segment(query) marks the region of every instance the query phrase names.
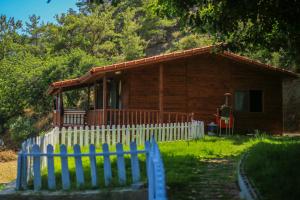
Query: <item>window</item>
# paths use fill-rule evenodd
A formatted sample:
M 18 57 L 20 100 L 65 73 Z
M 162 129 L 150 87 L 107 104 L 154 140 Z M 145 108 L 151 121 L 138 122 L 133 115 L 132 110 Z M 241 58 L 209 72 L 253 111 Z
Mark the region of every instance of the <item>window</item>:
M 245 90 L 243 91 L 236 91 L 235 94 L 235 111 L 242 112 L 262 112 L 263 110 L 263 92 L 260 90 Z

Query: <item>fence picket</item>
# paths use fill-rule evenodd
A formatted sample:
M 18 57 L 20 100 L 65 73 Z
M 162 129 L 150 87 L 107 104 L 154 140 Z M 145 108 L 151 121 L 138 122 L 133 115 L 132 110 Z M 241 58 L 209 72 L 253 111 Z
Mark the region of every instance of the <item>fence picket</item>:
M 151 145 L 150 141 L 145 141 L 145 146 L 144 144 L 145 147 L 146 153 L 147 151 L 146 156 L 146 168 L 147 176 L 149 172 L 148 168 L 149 160 L 149 154 L 151 146 Z
M 22 152 L 20 151 L 18 155 L 17 164 L 17 171 L 16 186 L 16 190 L 21 190 L 22 188 L 22 183 L 21 179 L 22 175 Z
M 121 143 L 121 128 L 119 124 L 117 126 L 117 142 L 115 143 Z
M 32 149 L 33 157 L 33 163 L 34 179 L 34 191 L 39 191 L 41 188 L 41 169 L 40 160 L 41 162 L 40 153 L 40 149 L 39 145 L 35 144 Z
M 73 150 L 74 148 L 74 153 L 76 173 L 76 182 L 77 188 L 81 188 L 84 184 L 84 176 L 83 171 L 82 160 L 80 147 L 77 143 L 75 146 L 74 144 Z
M 90 158 L 91 174 L 91 183 L 93 188 L 97 187 L 98 183 L 97 172 L 97 168 L 95 154 L 95 147 L 92 143 L 89 148 L 90 152 L 89 158 Z
M 150 132 L 150 127 L 148 123 L 146 126 L 146 140 L 150 141 L 150 135 L 149 130 Z
M 121 143 L 117 143 L 116 145 L 117 157 L 117 163 L 118 171 L 119 183 L 122 185 L 126 184 L 126 175 L 125 162 L 124 158 L 123 145 Z
M 90 144 L 95 144 L 95 128 L 92 124 L 91 129 L 91 139 Z
M 122 131 L 121 137 L 122 135 L 121 139 L 121 143 L 124 144 L 125 144 L 125 139 L 126 129 L 125 125 L 122 125 L 122 128 L 121 133 Z
M 68 163 L 67 150 L 65 145 L 63 143 L 60 147 L 61 157 L 60 155 L 61 161 L 61 165 L 62 171 L 61 175 L 62 179 L 62 186 L 63 190 L 69 190 L 70 188 L 70 176 L 68 167 Z
M 79 137 L 80 142 L 80 146 L 83 146 L 83 140 L 84 130 L 82 125 L 80 128 L 80 139 Z
M 48 189 L 53 190 L 57 189 L 56 188 L 55 174 L 54 167 L 53 150 L 53 146 L 50 144 L 48 144 L 47 147 L 47 164 L 48 180 Z
M 135 142 L 131 142 L 130 144 L 131 158 L 131 164 L 132 174 L 132 178 L 133 184 L 135 184 L 139 182 L 140 180 L 140 171 L 138 158 L 137 153 L 137 147 Z
M 111 143 L 111 132 L 110 125 L 107 125 L 106 128 L 106 142 L 109 146 Z
M 173 139 L 173 134 L 172 136 L 173 133 L 172 128 L 173 130 L 172 123 L 169 123 L 168 126 L 168 141 L 172 141 Z
M 105 139 L 105 126 L 104 125 L 100 126 L 102 127 L 101 130 L 101 137 L 102 135 L 101 139 L 101 143 L 104 144 L 106 142 Z
M 112 145 L 115 145 L 116 143 L 116 130 L 115 125 L 112 125 Z
M 72 134 L 73 136 L 72 132 L 72 128 L 70 127 L 68 127 L 67 132 L 68 130 L 67 137 L 67 146 L 72 146 L 71 140 Z
M 126 127 L 126 143 L 129 147 L 130 143 L 130 127 L 128 124 Z
M 162 125 L 160 122 L 158 126 L 159 131 L 157 141 L 162 141 L 162 128 L 163 130 Z
M 110 184 L 112 177 L 111 165 L 109 155 L 109 148 L 107 143 L 104 143 L 102 146 L 102 148 L 104 155 L 103 154 L 104 160 L 104 178 L 105 186 L 108 186 Z
M 66 144 L 65 138 L 66 140 L 65 136 L 66 138 L 66 130 L 64 126 L 61 131 L 62 131 L 61 138 L 61 144 Z
M 137 130 L 135 126 L 136 125 L 131 125 L 131 134 L 129 134 L 130 142 L 136 141 L 135 140 L 136 136 L 136 132 Z
M 84 146 L 88 146 L 89 145 L 90 131 L 88 126 L 85 126 L 84 142 Z
M 100 143 L 100 127 L 98 126 L 96 126 L 96 145 L 98 146 Z
M 78 144 L 78 128 L 75 126 L 73 130 L 74 131 L 73 136 L 73 142 L 74 146 L 76 144 Z

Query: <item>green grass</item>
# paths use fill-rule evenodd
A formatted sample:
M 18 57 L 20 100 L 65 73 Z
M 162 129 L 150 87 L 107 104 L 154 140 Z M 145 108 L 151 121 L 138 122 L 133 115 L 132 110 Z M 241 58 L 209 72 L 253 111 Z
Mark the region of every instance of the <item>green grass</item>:
M 299 199 L 300 195 L 300 169 L 299 171 L 300 163 L 300 142 L 299 138 L 287 138 L 275 139 L 273 138 L 259 143 L 253 147 L 250 151 L 248 156 L 245 161 L 245 170 L 248 176 L 258 189 L 264 199 L 276 200 L 277 199 Z
M 2 191 L 5 187 L 5 185 L 0 183 L 0 191 Z
M 283 143 L 288 139 L 282 138 L 281 139 L 261 137 L 253 138 L 238 136 L 233 137 L 206 137 L 200 140 L 187 142 L 182 141 L 159 143 L 159 147 L 161 151 L 165 168 L 169 200 L 170 199 L 238 199 L 238 193 L 236 183 L 236 171 L 237 163 L 243 152 L 258 146 L 263 143 Z M 89 160 L 86 156 L 83 160 L 84 173 L 86 184 L 79 189 L 91 189 L 90 180 L 90 169 Z M 69 166 L 71 177 L 72 189 L 77 189 L 75 184 L 76 182 L 75 165 L 74 158 L 69 158 Z M 103 158 L 97 158 L 98 175 L 100 182 L 100 188 L 104 188 L 103 167 Z M 112 183 L 109 187 L 121 186 L 118 183 L 116 162 L 116 158 L 112 158 L 112 164 L 113 178 Z M 55 158 L 56 178 L 58 188 L 61 188 L 60 159 Z M 146 175 L 145 156 L 139 156 L 142 180 L 146 182 Z M 130 158 L 126 157 L 127 185 L 131 185 L 131 177 Z M 46 171 L 43 171 L 43 185 L 47 186 L 47 180 Z M 87 148 L 83 148 L 81 152 L 88 152 Z M 96 151 L 101 152 L 99 146 Z M 70 148 L 67 152 L 73 152 Z M 113 151 L 116 149 L 112 148 L 109 150 Z M 124 150 L 128 150 L 127 146 Z M 143 147 L 139 147 L 141 150 Z
M 90 163 L 88 156 L 82 156 L 82 162 L 84 173 L 85 184 L 77 188 L 76 182 L 75 161 L 74 157 L 68 157 L 68 165 L 70 174 L 71 186 L 71 190 L 77 190 L 104 188 L 104 187 L 109 188 L 116 187 L 127 186 L 131 185 L 132 181 L 131 171 L 130 164 L 130 158 L 128 154 L 123 157 L 125 158 L 126 174 L 127 181 L 124 185 L 120 185 L 118 181 L 117 162 L 117 156 L 110 156 L 112 171 L 112 179 L 110 185 L 106 186 L 104 184 L 103 158 L 103 156 L 97 156 L 96 159 L 97 168 L 98 186 L 95 188 L 93 188 L 91 184 Z M 62 188 L 61 167 L 61 159 L 58 157 L 54 157 L 55 172 L 56 184 L 56 188 L 60 189 Z M 138 156 L 140 163 L 141 181 L 146 183 L 146 173 L 145 154 L 139 154 Z M 48 189 L 47 178 L 47 171 L 45 168 L 42 172 L 42 189 Z M 81 152 L 85 153 L 89 152 L 88 147 L 81 148 Z M 96 153 L 102 152 L 101 147 L 97 145 L 96 149 Z M 68 147 L 68 153 L 73 153 L 73 149 Z M 115 148 L 111 147 L 110 150 L 112 152 L 116 152 Z M 128 152 L 129 148 L 125 146 L 123 150 Z M 139 151 L 144 147 L 138 147 Z M 33 187 L 32 182 L 31 182 L 30 186 Z M 56 151 L 57 154 L 60 151 Z

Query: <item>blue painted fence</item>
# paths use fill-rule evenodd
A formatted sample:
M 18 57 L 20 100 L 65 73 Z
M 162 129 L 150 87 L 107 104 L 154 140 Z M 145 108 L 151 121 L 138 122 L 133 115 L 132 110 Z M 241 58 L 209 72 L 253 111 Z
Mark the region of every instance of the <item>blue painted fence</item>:
M 149 200 L 162 200 L 166 199 L 164 169 L 158 146 L 153 138 L 152 142 L 146 141 L 144 150 L 137 150 L 137 146 L 135 142 L 130 142 L 130 151 L 124 151 L 121 143 L 116 143 L 116 152 L 110 152 L 108 144 L 104 143 L 102 146 L 102 152 L 96 152 L 93 143 L 89 147 L 89 153 L 81 153 L 80 145 L 77 144 L 73 146 L 74 153 L 67 153 L 67 149 L 65 145 L 60 145 L 60 153 L 54 153 L 52 144 L 48 144 L 45 152 L 43 152 L 38 144 L 33 145 L 30 152 L 23 150 L 18 154 L 18 163 L 16 187 L 17 190 L 24 190 L 28 189 L 28 183 L 30 180 L 28 177 L 28 171 L 33 171 L 33 185 L 34 191 L 40 191 L 42 187 L 41 174 L 41 160 L 46 159 L 47 177 L 47 188 L 50 190 L 58 190 L 55 176 L 55 172 L 54 157 L 59 157 L 61 162 L 62 190 L 71 190 L 70 174 L 68 164 L 68 158 L 71 157 L 75 158 L 76 184 L 77 188 L 81 188 L 85 184 L 85 180 L 82 162 L 82 157 L 88 157 L 90 162 L 90 168 L 91 184 L 93 188 L 98 187 L 100 181 L 97 175 L 96 157 L 103 157 L 104 183 L 106 186 L 110 184 L 112 179 L 111 156 L 116 156 L 117 160 L 118 180 L 120 185 L 124 185 L 126 182 L 126 169 L 124 155 L 130 155 L 131 164 L 132 184 L 133 186 L 140 183 L 141 179 L 138 155 L 142 154 L 146 154 L 146 163 L 148 182 L 148 190 Z M 32 165 L 27 161 L 32 160 Z

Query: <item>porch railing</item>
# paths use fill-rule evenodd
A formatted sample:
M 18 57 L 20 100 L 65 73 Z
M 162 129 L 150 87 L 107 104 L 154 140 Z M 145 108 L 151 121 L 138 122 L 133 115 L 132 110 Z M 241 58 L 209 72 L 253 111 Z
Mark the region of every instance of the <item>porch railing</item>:
M 66 125 L 84 125 L 85 123 L 85 119 L 86 111 L 82 110 L 66 110 L 64 111 L 63 120 L 63 124 Z
M 58 113 L 54 113 L 54 118 L 53 116 L 55 126 L 70 126 L 93 125 L 132 125 L 147 124 L 170 123 L 175 123 L 188 122 L 192 121 L 193 117 L 193 113 L 177 112 L 164 112 L 162 113 L 158 110 L 153 110 L 131 109 L 105 109 L 107 110 L 99 109 L 94 110 L 90 110 L 86 112 L 79 110 L 65 110 L 62 117 Z M 59 121 L 61 117 L 63 121 Z

